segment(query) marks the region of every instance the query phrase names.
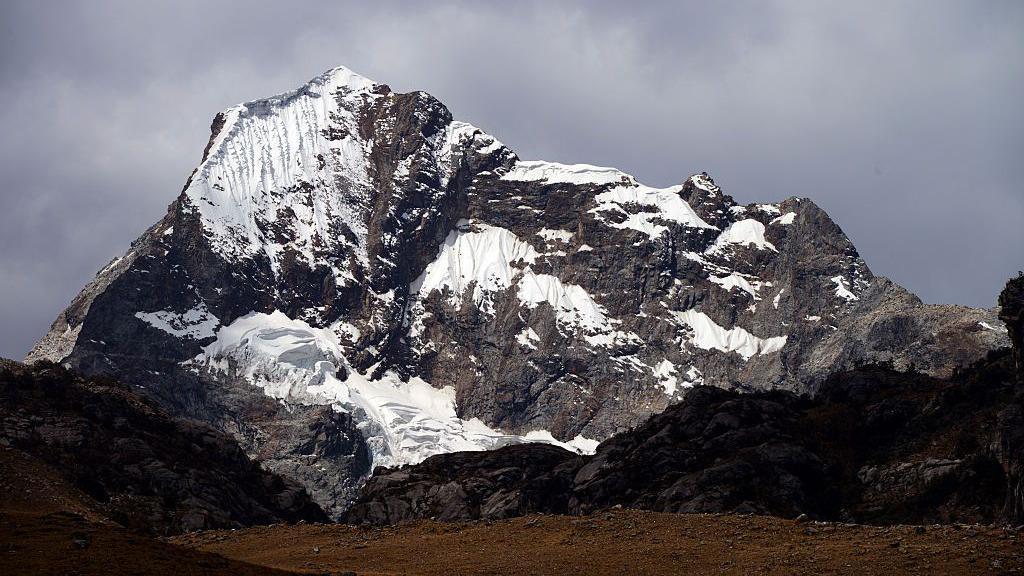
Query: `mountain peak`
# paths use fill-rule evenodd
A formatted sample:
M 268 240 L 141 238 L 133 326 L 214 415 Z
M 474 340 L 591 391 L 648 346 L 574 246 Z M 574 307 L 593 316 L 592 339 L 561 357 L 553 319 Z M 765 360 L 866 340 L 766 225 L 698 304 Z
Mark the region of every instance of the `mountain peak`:
M 337 66 L 317 76 L 312 82 L 319 82 L 324 84 L 333 90 L 341 88 L 346 88 L 352 90 L 371 90 L 380 84 L 359 74 L 344 66 Z
M 844 233 L 821 212 L 794 201 L 740 206 L 704 172 L 668 188 L 652 188 L 611 167 L 522 160 L 493 137 L 453 117 L 444 105 L 424 92 L 396 93 L 341 66 L 324 73 L 294 91 L 236 106 L 217 116 L 206 155 L 165 217 L 84 289 L 30 356 L 63 361 L 83 371 L 116 374 L 177 413 L 199 418 L 234 434 L 273 469 L 286 470 L 337 514 L 373 466 L 413 462 L 439 451 L 480 449 L 524 441 L 559 443 L 581 451 L 667 407 L 699 384 L 749 388 L 788 388 L 806 391 L 839 366 L 874 360 L 913 361 L 919 370 L 941 373 L 1006 341 L 1005 332 L 961 329 L 998 323 L 991 311 L 926 307 L 881 288 Z M 898 342 L 921 342 L 914 350 L 896 348 Z M 957 333 L 957 338 L 931 338 L 934 333 Z

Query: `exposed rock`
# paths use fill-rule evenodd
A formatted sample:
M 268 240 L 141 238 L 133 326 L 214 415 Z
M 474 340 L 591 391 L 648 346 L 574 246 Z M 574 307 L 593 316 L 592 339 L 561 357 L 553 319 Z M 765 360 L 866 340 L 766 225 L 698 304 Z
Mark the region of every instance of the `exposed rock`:
M 711 387 L 698 387 L 679 403 L 630 432 L 607 440 L 575 475 L 569 509 L 582 514 L 617 504 L 665 512 L 718 512 L 727 510 L 792 517 L 804 512 L 832 515 L 837 498 L 828 479 L 825 462 L 813 452 L 801 429 L 800 403 L 784 392 L 744 395 Z
M 1014 350 L 1014 361 L 1017 372 L 1018 379 L 1024 380 L 1024 364 L 1022 364 L 1021 352 L 1024 348 L 1024 272 L 1007 283 L 999 297 L 999 304 L 1000 308 L 999 317 L 1006 325 Z
M 498 489 L 489 480 L 512 460 L 552 459 L 553 447 L 523 446 L 511 451 L 439 455 L 419 465 L 384 471 L 369 481 L 347 517 L 354 522 L 384 523 L 424 517 L 422 510 L 448 510 L 447 518 L 486 518 L 478 508 L 462 505 L 469 486 L 476 502 L 501 494 L 501 500 L 521 501 L 535 487 L 531 478 L 544 478 L 548 490 L 563 489 L 532 500 L 532 511 L 582 513 L 618 506 L 668 512 L 741 512 L 874 523 L 924 524 L 961 522 L 1018 524 L 1024 514 L 1024 389 L 1015 379 L 1012 351 L 1003 349 L 946 379 L 873 365 L 835 374 L 822 383 L 815 398 L 780 391 L 741 393 L 709 387 L 696 387 L 680 402 L 633 430 L 614 436 L 600 445 L 593 456 L 571 456 L 568 452 L 524 479 L 515 475 Z

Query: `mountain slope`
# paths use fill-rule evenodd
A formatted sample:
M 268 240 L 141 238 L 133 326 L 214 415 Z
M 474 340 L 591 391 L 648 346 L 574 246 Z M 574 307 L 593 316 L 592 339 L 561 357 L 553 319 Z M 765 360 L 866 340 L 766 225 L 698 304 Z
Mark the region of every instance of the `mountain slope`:
M 776 204 L 739 205 L 703 173 L 665 189 L 652 188 L 613 168 L 521 160 L 498 140 L 454 118 L 440 102 L 422 91 L 402 94 L 339 67 L 286 94 L 237 106 L 217 115 L 202 160 L 165 216 L 98 274 L 55 322 L 27 359 L 51 359 L 90 373 L 111 374 L 138 386 L 173 412 L 199 418 L 233 434 L 270 468 L 300 480 L 331 513 L 340 513 L 373 466 L 414 462 L 439 452 L 489 448 L 529 440 L 560 444 L 580 452 L 677 401 L 695 383 L 729 387 L 807 390 L 839 367 L 884 360 L 942 375 L 1007 342 L 993 311 L 951 306 L 929 306 L 893 283 L 873 275 L 839 227 L 808 199 L 792 197 Z

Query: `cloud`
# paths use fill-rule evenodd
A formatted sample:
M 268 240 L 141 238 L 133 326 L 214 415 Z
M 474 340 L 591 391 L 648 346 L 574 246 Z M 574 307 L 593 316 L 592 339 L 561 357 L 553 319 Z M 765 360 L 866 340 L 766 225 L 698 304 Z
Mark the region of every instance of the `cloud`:
M 91 275 L 163 214 L 201 154 L 213 114 L 229 105 L 292 89 L 324 69 L 343 64 L 398 90 L 426 89 L 446 103 L 457 117 L 484 127 L 525 157 L 617 166 L 654 185 L 674 184 L 692 172 L 707 170 L 740 201 L 770 201 L 793 195 L 808 196 L 824 207 L 852 238 L 874 272 L 892 277 L 929 301 L 991 306 L 1004 279 L 1024 264 L 1024 163 L 1024 113 L 1018 104 L 1024 91 L 1024 5 L 1014 2 L 859 3 L 841 6 L 802 2 L 644 3 L 634 6 L 611 2 L 431 3 L 242 2 L 14 2 L 0 5 L 0 94 L 2 202 L 0 214 L 0 356 L 20 357 Z

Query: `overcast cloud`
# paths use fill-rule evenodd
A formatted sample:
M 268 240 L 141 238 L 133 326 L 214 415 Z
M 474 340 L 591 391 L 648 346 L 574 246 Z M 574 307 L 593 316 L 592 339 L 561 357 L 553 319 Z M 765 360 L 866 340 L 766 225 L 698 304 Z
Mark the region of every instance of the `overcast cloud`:
M 775 201 L 791 195 L 808 196 L 826 209 L 850 236 L 875 274 L 887 275 L 929 301 L 991 306 L 1004 280 L 1024 262 L 1024 2 L 786 2 L 502 3 L 174 2 L 5 2 L 0 7 L 0 356 L 20 358 L 92 275 L 163 214 L 203 152 L 213 114 L 228 106 L 292 89 L 326 69 L 342 64 L 400 91 L 422 89 L 438 97 L 460 118 L 485 129 L 527 158 L 617 166 L 651 185 L 667 186 L 703 169 L 740 202 Z

